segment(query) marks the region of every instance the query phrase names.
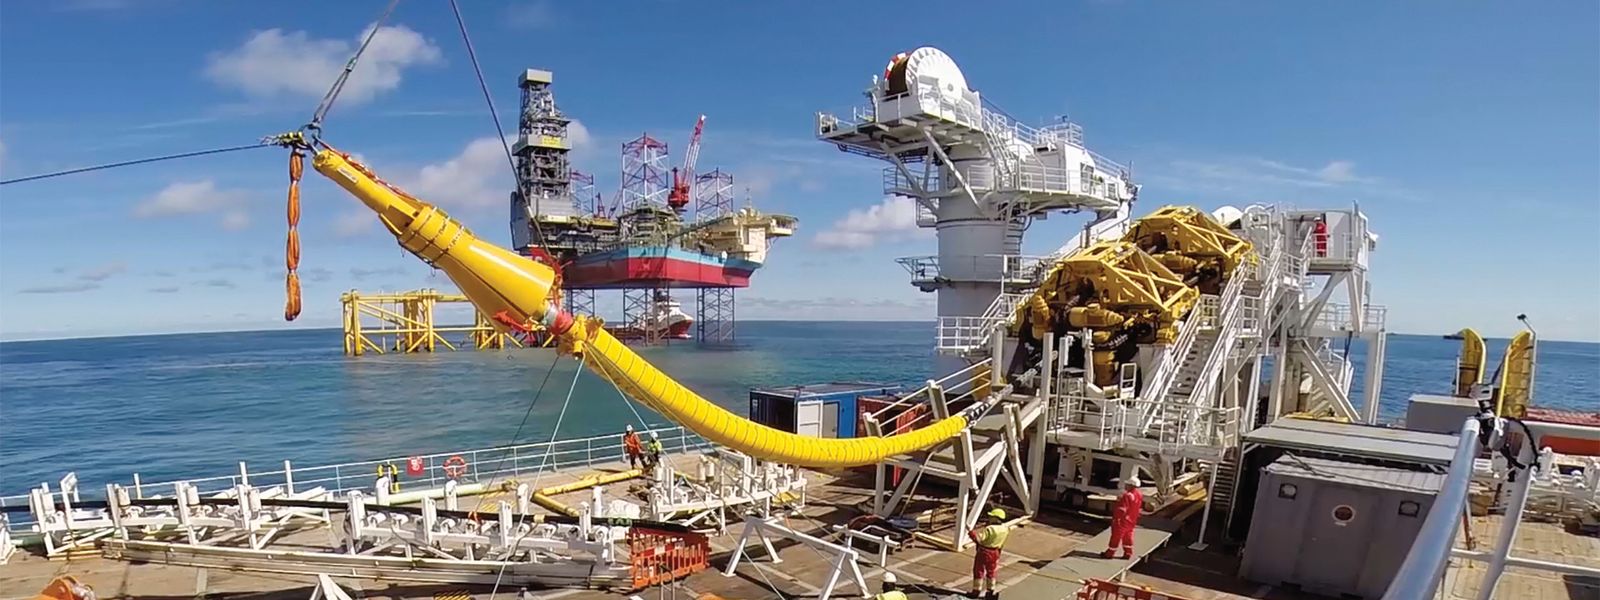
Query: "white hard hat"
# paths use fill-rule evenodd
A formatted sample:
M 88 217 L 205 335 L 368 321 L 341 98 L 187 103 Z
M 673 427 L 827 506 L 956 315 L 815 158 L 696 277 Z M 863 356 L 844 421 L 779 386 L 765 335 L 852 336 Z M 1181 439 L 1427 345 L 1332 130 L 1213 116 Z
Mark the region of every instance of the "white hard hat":
M 630 432 L 634 431 L 634 429 L 631 424 L 630 424 L 626 426 L 626 431 Z
M 882 579 L 883 583 L 888 583 L 892 584 L 897 583 L 897 577 L 894 573 L 885 571 Z
M 650 435 L 652 439 L 659 439 L 659 437 L 658 432 L 654 431 L 650 431 Z
M 1140 487 L 1142 483 L 1139 478 L 1135 475 L 1130 477 L 1123 482 L 1126 484 L 1135 487 Z

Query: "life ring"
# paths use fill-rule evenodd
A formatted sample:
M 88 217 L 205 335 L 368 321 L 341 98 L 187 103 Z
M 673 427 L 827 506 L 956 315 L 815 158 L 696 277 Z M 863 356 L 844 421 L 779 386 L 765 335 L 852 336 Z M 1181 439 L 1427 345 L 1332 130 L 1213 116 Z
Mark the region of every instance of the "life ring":
M 466 473 L 468 466 L 467 461 L 458 455 L 453 455 L 446 460 L 441 467 L 444 473 L 452 479 L 458 479 Z

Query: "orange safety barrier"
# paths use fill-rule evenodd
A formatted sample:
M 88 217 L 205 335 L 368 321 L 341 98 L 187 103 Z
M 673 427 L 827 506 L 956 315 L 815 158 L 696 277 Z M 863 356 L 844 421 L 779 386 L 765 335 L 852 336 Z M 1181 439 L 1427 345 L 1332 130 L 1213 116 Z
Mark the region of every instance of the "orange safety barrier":
M 1078 591 L 1077 600 L 1188 600 L 1183 597 L 1161 592 L 1142 586 L 1107 580 L 1090 579 L 1084 581 L 1084 586 Z
M 92 600 L 96 597 L 93 588 L 81 583 L 70 574 L 57 577 L 48 583 L 46 587 L 38 594 L 34 596 L 34 600 Z
M 707 537 L 703 534 L 688 532 L 673 532 L 636 526 L 629 529 L 628 540 L 631 561 L 630 570 L 634 590 L 674 581 L 709 568 L 710 545 Z

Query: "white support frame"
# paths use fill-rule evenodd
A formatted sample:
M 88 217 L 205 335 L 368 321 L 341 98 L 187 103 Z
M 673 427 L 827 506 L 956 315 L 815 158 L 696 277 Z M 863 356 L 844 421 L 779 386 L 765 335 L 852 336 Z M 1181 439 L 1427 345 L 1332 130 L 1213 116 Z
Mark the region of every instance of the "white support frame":
M 832 525 L 833 530 L 844 537 L 845 547 L 854 549 L 854 541 L 859 540 L 866 543 L 876 544 L 877 550 L 877 559 L 876 564 L 880 567 L 887 568 L 889 554 L 903 548 L 902 544 L 885 536 L 875 535 L 852 529 L 847 525 Z
M 702 456 L 698 481 L 678 476 L 670 464 L 658 465 L 645 512 L 649 517 L 658 520 L 677 520 L 689 526 L 707 520 L 716 525 L 718 533 L 726 533 L 730 515 L 736 516 L 746 510 L 763 517 L 772 514 L 774 503 L 782 501 L 785 496 L 794 496 L 789 504 L 798 508 L 805 507 L 807 482 L 803 471 L 792 466 L 763 462 L 738 452 L 719 448 L 715 457 Z
M 956 500 L 956 526 L 948 538 L 924 538 L 959 552 L 972 543 L 966 534 L 975 525 L 998 481 L 1005 480 L 1013 493 L 1021 500 L 1026 515 L 1035 514 L 1039 506 L 1044 462 L 1043 433 L 1047 425 L 1045 401 L 1039 398 L 1011 394 L 1012 386 L 994 387 L 1002 383 L 996 374 L 989 393 L 1008 399 L 999 404 L 1002 422 L 999 436 L 988 446 L 975 445 L 971 429 L 977 423 L 972 423 L 949 441 L 909 456 L 892 458 L 876 465 L 873 514 L 884 517 L 891 516 L 925 475 L 954 482 L 959 489 Z M 933 419 L 942 419 L 951 415 L 944 391 L 937 382 L 930 381 L 925 389 L 930 405 Z M 887 489 L 886 470 L 889 466 L 905 469 L 901 482 L 892 490 Z M 1022 448 L 1023 433 L 1032 429 L 1040 440 L 1024 459 Z M 952 453 L 953 469 L 931 464 L 933 456 L 947 449 Z M 1000 345 L 997 335 L 993 345 Z
M 317 576 L 317 583 L 309 600 L 352 600 L 354 599 L 332 580 L 327 574 L 319 573 Z
M 777 535 L 798 541 L 824 553 L 830 553 L 834 556 L 828 578 L 821 589 L 819 600 L 830 600 L 843 576 L 846 583 L 854 584 L 862 596 L 870 594 L 858 563 L 861 559 L 860 553 L 852 548 L 830 542 L 785 526 L 778 518 L 746 517 L 743 531 L 728 564 L 723 573 L 724 577 L 732 577 L 741 559 L 746 557 L 748 544 L 753 533 L 758 538 L 773 563 L 783 562 L 771 542 L 771 535 Z M 749 559 L 754 560 L 753 554 Z
M 117 484 L 106 484 L 106 508 L 81 509 L 74 506 L 80 497 L 75 472 L 61 479 L 59 493 L 51 493 L 46 483 L 30 492 L 30 505 L 34 523 L 31 529 L 40 534 L 48 557 L 58 556 L 76 549 L 91 547 L 100 540 L 110 537 L 128 539 L 130 530 L 139 529 L 148 532 L 169 529 L 183 532 L 189 544 L 247 540 L 251 548 L 260 549 L 286 528 L 302 521 L 324 524 L 329 522 L 328 510 L 263 506 L 261 501 L 270 497 L 322 502 L 330 495 L 319 486 L 291 494 L 284 486 L 257 488 L 241 483 L 230 489 L 211 495 L 209 499 L 233 499 L 235 504 L 227 506 L 200 503 L 200 494 L 193 485 L 183 481 L 173 483 L 175 505 L 159 507 L 131 506 L 131 500 L 140 496 Z
M 7 564 L 11 555 L 15 552 L 16 547 L 11 537 L 8 518 L 5 514 L 0 513 L 0 565 Z

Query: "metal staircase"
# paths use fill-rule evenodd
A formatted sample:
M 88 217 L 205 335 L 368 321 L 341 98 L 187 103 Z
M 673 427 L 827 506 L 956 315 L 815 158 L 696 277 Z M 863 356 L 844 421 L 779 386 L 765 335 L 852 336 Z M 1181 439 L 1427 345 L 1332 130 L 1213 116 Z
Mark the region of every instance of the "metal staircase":
M 1203 296 L 1185 323 L 1167 358 L 1147 383 L 1139 404 L 1145 409 L 1136 431 L 1128 432 L 1128 439 L 1153 436 L 1160 446 L 1207 447 L 1220 451 L 1231 446 L 1238 433 L 1239 407 L 1218 406 L 1214 401 L 1223 369 L 1242 341 L 1261 334 L 1261 302 L 1273 289 L 1283 265 L 1274 240 L 1258 246 L 1256 264 L 1241 264 L 1231 276 L 1221 296 Z
M 1016 189 L 1020 159 L 1016 153 L 1014 145 L 1022 142 L 1019 129 L 1009 118 L 998 112 L 985 107 L 981 109 L 984 138 L 991 157 L 994 171 L 994 189 Z
M 1213 481 L 1210 494 L 1211 509 L 1226 515 L 1230 512 L 1237 493 L 1238 479 L 1238 473 L 1240 466 L 1238 447 L 1230 447 L 1224 453 L 1221 459 L 1215 462 L 1210 462 L 1209 466 L 1213 471 Z

